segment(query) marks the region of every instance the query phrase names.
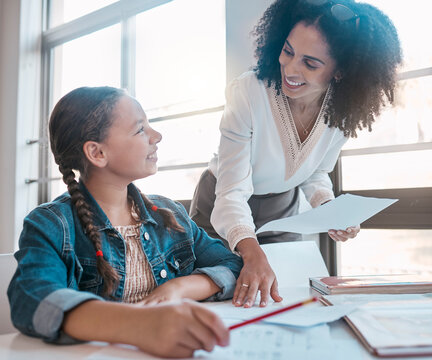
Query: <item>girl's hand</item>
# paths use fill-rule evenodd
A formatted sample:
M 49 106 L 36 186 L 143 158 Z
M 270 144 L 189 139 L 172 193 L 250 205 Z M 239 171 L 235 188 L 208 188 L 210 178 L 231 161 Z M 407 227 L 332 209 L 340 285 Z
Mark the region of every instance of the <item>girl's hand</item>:
M 340 241 L 344 242 L 349 239 L 356 237 L 360 230 L 360 226 L 358 224 L 357 226 L 349 227 L 345 230 L 336 230 L 332 229 L 328 231 L 328 235 L 335 241 Z
M 236 307 L 243 306 L 248 309 L 254 305 L 258 292 L 260 290 L 260 306 L 264 307 L 269 303 L 269 294 L 275 302 L 279 302 L 283 300 L 279 295 L 278 290 L 278 286 L 276 277 L 264 253 L 255 239 L 243 239 L 236 247 L 243 259 L 244 265 L 237 281 L 232 302 Z
M 74 338 L 86 341 L 102 341 L 112 343 L 130 344 L 136 346 L 147 353 L 163 358 L 172 357 L 191 358 L 195 350 L 202 349 L 211 352 L 216 345 L 223 346 L 229 345 L 229 331 L 224 325 L 222 321 L 216 314 L 197 302 L 186 300 L 171 303 L 149 306 L 135 306 L 130 304 L 96 300 L 91 300 L 82 303 L 65 314 L 65 318 L 62 325 L 63 332 Z
M 133 343 L 143 350 L 154 355 L 162 357 L 192 357 L 195 350 L 201 349 L 211 352 L 216 345 L 225 346 L 229 344 L 229 331 L 217 315 L 203 306 L 195 302 L 186 300 L 173 304 L 159 305 L 140 308 L 146 312 L 136 318 L 136 327 L 131 326 L 131 331 L 135 334 Z
M 136 304 L 143 305 L 153 305 L 158 304 L 163 302 L 176 301 L 181 300 L 183 297 L 181 289 L 177 286 L 178 282 L 171 280 L 157 287 L 146 297 L 141 301 Z
M 179 277 L 172 279 L 159 286 L 155 289 L 145 298 L 137 304 L 152 305 L 168 301 L 175 301 L 186 298 L 194 300 L 203 300 L 222 290 L 206 275 L 202 274 L 195 274 L 191 275 Z

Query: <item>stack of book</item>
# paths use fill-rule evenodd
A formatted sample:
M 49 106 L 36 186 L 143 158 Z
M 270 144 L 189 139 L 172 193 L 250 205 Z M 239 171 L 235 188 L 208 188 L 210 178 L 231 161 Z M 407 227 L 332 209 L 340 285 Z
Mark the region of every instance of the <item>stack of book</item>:
M 316 277 L 310 278 L 310 286 L 322 294 L 356 294 L 379 293 L 386 294 L 427 293 L 432 292 L 432 278 L 423 277 L 415 274 L 391 274 L 387 275 L 369 275 Z

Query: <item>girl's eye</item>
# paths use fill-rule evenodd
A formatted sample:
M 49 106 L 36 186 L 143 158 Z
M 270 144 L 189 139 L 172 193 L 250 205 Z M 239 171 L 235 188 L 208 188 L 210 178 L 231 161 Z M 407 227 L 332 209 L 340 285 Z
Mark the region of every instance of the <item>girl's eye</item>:
M 136 134 L 140 134 L 144 132 L 144 127 L 141 127 L 137 132 Z

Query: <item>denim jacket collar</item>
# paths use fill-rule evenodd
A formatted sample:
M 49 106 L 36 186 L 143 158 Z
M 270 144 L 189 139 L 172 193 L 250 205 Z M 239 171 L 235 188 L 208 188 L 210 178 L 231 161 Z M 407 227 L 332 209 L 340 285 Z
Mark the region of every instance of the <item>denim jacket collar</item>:
M 94 218 L 94 224 L 99 231 L 102 231 L 108 229 L 114 229 L 110 221 L 104 212 L 91 194 L 86 187 L 84 183 L 80 179 L 79 184 L 80 190 L 81 190 L 89 205 L 92 210 Z M 139 209 L 139 213 L 140 219 L 143 223 L 151 223 L 157 225 L 157 223 L 154 219 L 149 212 L 146 207 L 139 191 L 133 183 L 128 184 L 128 193 L 132 198 Z

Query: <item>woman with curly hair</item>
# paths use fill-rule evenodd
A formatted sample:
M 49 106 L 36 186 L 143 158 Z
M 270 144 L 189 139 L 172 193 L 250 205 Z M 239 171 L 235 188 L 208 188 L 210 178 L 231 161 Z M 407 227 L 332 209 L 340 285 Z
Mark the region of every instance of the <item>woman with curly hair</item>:
M 191 217 L 211 235 L 224 239 L 232 251 L 237 251 L 243 259 L 244 265 L 237 282 L 233 300 L 236 306 L 252 307 L 260 290 L 260 306 L 266 306 L 270 296 L 276 301 L 282 300 L 278 293 L 276 277 L 259 245 L 271 242 L 300 240 L 302 235 L 289 233 L 264 233 L 256 235 L 254 230 L 269 221 L 297 214 L 300 188 L 313 208 L 335 198 L 328 174 L 333 168 L 342 147 L 349 137 L 356 137 L 357 131 L 366 128 L 370 131 L 372 124 L 387 100 L 393 102 L 397 66 L 401 63 L 401 48 L 396 30 L 390 19 L 374 6 L 349 0 L 276 0 L 265 12 L 255 29 L 257 65 L 254 70 L 245 73 L 230 83 L 226 91 L 227 101 L 220 126 L 221 136 L 219 152 L 211 161 L 208 169 L 204 172 L 196 189 L 191 206 Z M 360 229 L 358 225 L 343 229 L 329 230 L 329 236 L 336 241 L 345 241 L 356 236 Z

